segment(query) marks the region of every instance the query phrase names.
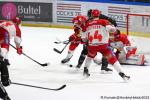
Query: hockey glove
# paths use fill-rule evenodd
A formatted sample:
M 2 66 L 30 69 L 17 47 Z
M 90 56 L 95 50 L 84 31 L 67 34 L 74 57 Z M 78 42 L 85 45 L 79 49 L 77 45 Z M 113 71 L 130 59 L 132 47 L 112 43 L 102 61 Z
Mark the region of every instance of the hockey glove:
M 17 52 L 20 56 L 22 53 L 22 46 L 18 47 L 17 48 Z
M 69 38 L 69 42 L 70 42 L 74 41 L 76 37 L 74 36 L 76 35 L 71 35 Z

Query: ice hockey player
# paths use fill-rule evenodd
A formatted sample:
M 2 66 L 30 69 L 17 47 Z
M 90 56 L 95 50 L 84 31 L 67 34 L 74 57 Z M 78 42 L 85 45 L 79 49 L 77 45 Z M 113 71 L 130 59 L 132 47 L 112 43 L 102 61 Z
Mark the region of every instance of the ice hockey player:
M 100 14 L 99 10 L 95 9 L 93 9 L 91 13 L 93 17 L 93 19 L 87 22 L 85 26 L 86 31 L 82 34 L 82 39 L 83 41 L 87 41 L 88 43 L 88 54 L 86 59 L 85 62 L 83 75 L 87 77 L 90 76 L 89 71 L 88 69 L 91 63 L 92 59 L 96 56 L 97 52 L 103 53 L 102 54 L 103 56 L 107 58 L 108 62 L 113 65 L 113 66 L 121 77 L 125 80 L 129 80 L 130 78 L 130 76 L 125 75 L 121 68 L 121 66 L 116 57 L 109 48 L 108 44 L 109 38 L 109 32 L 107 30 L 107 26 L 110 26 L 108 21 L 103 19 L 99 19 L 99 12 Z
M 68 63 L 66 62 L 70 61 L 71 57 L 72 57 L 74 52 L 76 48 L 79 44 L 83 44 L 83 48 L 85 48 L 86 48 L 86 44 L 83 42 L 82 41 L 81 37 L 81 33 L 84 31 L 83 26 L 85 23 L 82 23 L 87 21 L 87 17 L 82 15 L 78 15 L 80 16 L 76 16 L 75 19 L 74 17 L 72 21 L 74 25 L 74 30 L 75 34 L 74 32 L 69 38 L 69 42 L 71 43 L 69 46 L 68 54 L 67 54 L 66 58 L 61 61 L 61 63 Z M 94 61 L 96 62 L 97 61 L 98 62 L 96 58 L 95 59 Z M 88 50 L 84 49 L 82 52 L 85 50 L 86 50 L 87 53 L 87 51 Z
M 10 39 L 14 37 L 14 41 L 16 45 L 17 51 L 17 52 L 19 55 L 22 54 L 22 46 L 20 45 L 21 41 L 21 31 L 19 27 L 20 22 L 21 24 L 21 19 L 18 17 L 15 18 L 11 21 L 0 21 L 0 66 L 1 78 L 1 82 L 2 84 L 0 86 L 0 98 L 2 98 L 4 100 L 10 100 L 10 97 L 9 99 L 8 95 L 3 86 L 9 86 L 11 82 L 9 78 L 8 64 L 9 65 L 10 65 L 8 59 L 8 55 L 10 43 Z
M 72 57 L 74 52 L 76 48 L 77 46 L 78 48 L 78 46 L 81 42 L 81 37 L 80 33 L 81 29 L 79 25 L 76 23 L 81 23 L 83 22 L 79 22 L 78 18 L 81 17 L 86 21 L 87 20 L 85 16 L 78 16 L 74 17 L 72 21 L 74 25 L 73 27 L 74 29 L 74 33 L 69 37 L 69 41 L 70 43 L 68 53 L 66 57 L 60 62 L 63 63 L 68 63 L 66 62 L 70 61 L 71 57 Z
M 117 27 L 117 23 L 116 23 L 115 19 L 113 19 L 101 13 L 101 12 L 100 10 L 99 19 L 104 19 L 109 21 L 110 23 L 111 24 L 115 26 L 116 27 Z M 92 11 L 92 9 L 89 9 L 87 13 L 88 19 L 89 20 L 93 19 L 93 17 L 91 13 Z
M 101 67 L 101 72 L 104 73 L 111 73 L 112 71 L 112 69 L 108 68 L 108 63 L 106 58 L 104 57 L 103 56 L 101 61 L 99 61 L 99 60 L 95 58 L 94 61 L 96 63 L 99 65 L 102 64 Z M 87 47 L 88 46 L 84 45 L 83 49 L 79 58 L 78 63 L 76 67 L 79 68 L 80 68 L 84 61 L 87 54 Z M 99 11 L 99 19 L 105 19 L 109 21 L 110 23 L 116 27 L 117 25 L 116 21 L 113 19 L 105 15 L 101 14 L 101 11 Z M 92 9 L 90 9 L 89 11 L 88 9 L 87 17 L 88 15 L 88 20 L 87 21 L 94 19 L 93 18 L 92 13 L 91 15 Z
M 116 52 L 115 53 L 117 58 L 121 64 L 137 65 L 144 65 L 144 63 L 145 59 L 144 54 L 137 54 L 137 46 L 136 46 L 134 41 L 126 34 L 120 32 L 120 30 L 116 29 L 114 33 L 110 31 L 110 46 L 116 50 Z

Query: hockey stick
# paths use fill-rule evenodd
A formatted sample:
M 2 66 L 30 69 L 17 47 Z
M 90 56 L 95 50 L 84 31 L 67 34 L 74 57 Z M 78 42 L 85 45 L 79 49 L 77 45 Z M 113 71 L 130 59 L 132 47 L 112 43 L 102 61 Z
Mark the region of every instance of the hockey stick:
M 19 83 L 13 82 L 11 82 L 12 84 L 24 86 L 36 88 L 48 90 L 52 90 L 56 91 L 64 89 L 66 86 L 66 84 L 63 85 L 58 88 L 48 88 L 37 86 L 26 84 Z
M 22 54 L 33 61 L 42 66 L 48 66 L 49 64 L 50 63 L 46 63 L 42 64 L 39 62 L 30 57 L 24 53 L 22 53 Z M 11 43 L 10 46 L 17 50 Z
M 63 40 L 65 41 L 60 40 L 57 36 L 56 39 L 57 41 L 53 43 L 60 44 L 61 43 L 66 44 L 70 41 L 68 40 Z
M 61 54 L 67 46 L 69 44 L 69 40 L 68 43 L 66 43 L 64 47 L 63 46 L 62 50 L 59 50 L 55 48 L 53 50 L 58 53 Z
M 67 44 L 69 40 L 64 40 L 66 41 L 56 41 L 53 43 L 57 44 L 64 43 L 62 44 Z

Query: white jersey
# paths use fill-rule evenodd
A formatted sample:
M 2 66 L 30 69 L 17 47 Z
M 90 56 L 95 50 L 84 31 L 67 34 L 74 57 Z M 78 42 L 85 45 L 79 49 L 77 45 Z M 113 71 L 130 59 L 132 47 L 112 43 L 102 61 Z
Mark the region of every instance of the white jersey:
M 15 26 L 12 22 L 8 21 L 7 21 L 0 23 L 0 27 L 1 27 L 8 31 L 8 32 L 10 36 L 10 38 L 11 38 L 16 35 L 16 30 Z
M 107 44 L 109 40 L 109 34 L 107 30 L 105 29 L 107 28 L 101 25 L 90 25 L 92 26 L 88 26 L 86 32 L 87 37 L 89 42 L 89 45 L 96 45 Z

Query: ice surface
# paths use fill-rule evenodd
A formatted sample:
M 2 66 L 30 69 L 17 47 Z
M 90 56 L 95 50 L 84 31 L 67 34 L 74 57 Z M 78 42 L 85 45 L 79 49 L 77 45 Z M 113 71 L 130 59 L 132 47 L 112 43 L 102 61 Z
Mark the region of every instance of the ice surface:
M 122 68 L 127 74 L 131 76 L 130 82 L 125 82 L 120 78 L 115 70 L 110 66 L 108 66 L 114 70 L 112 74 L 100 74 L 100 66 L 93 63 L 90 68 L 91 76 L 87 79 L 83 79 L 82 73 L 83 67 L 79 72 L 75 72 L 73 68 L 70 68 L 66 65 L 60 64 L 60 61 L 66 56 L 67 52 L 67 47 L 61 55 L 53 51 L 53 48 L 62 49 L 64 45 L 62 44 L 55 44 L 56 38 L 63 40 L 67 40 L 68 37 L 73 33 L 73 29 L 62 29 L 52 28 L 30 27 L 22 27 L 22 44 L 24 53 L 36 60 L 42 63 L 50 62 L 50 65 L 46 67 L 43 67 L 34 62 L 23 55 L 19 56 L 14 49 L 10 47 L 9 58 L 11 65 L 9 68 L 10 73 L 10 77 L 13 82 L 28 84 L 45 87 L 50 88 L 56 88 L 64 84 L 67 84 L 67 87 L 62 90 L 58 91 L 54 91 L 38 89 L 35 88 L 16 85 L 13 84 L 6 88 L 9 95 L 13 100 L 107 100 L 100 97 L 103 96 L 111 97 L 124 96 L 150 96 L 150 66 L 135 66 L 123 65 Z M 150 51 L 150 38 L 133 37 L 138 46 L 141 51 L 146 53 Z M 69 63 L 75 65 L 76 65 L 79 56 L 83 45 L 80 45 L 75 52 L 74 55 Z M 11 42 L 14 45 L 13 39 Z M 112 100 L 118 100 L 116 99 L 109 99 Z M 148 54 L 146 57 L 150 57 Z M 119 99 L 122 100 L 124 99 Z

